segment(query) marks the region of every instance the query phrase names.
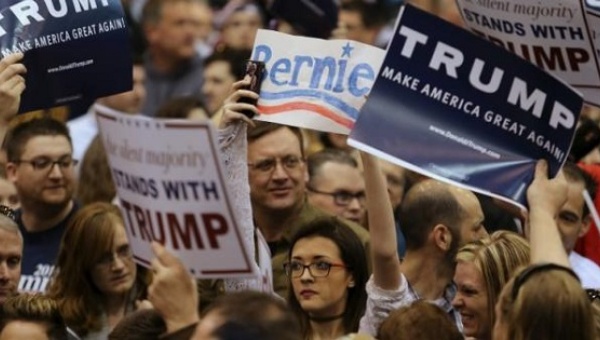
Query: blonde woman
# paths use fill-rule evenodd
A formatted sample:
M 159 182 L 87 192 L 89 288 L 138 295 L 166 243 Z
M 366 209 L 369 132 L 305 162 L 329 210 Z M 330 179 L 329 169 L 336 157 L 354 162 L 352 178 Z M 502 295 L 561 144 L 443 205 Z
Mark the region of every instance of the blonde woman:
M 463 332 L 465 336 L 481 340 L 491 340 L 493 326 L 495 321 L 495 306 L 503 286 L 508 282 L 516 270 L 528 264 L 530 260 L 530 248 L 528 242 L 520 235 L 507 231 L 497 231 L 489 237 L 467 244 L 460 249 L 456 256 L 457 263 L 454 278 L 457 290 L 452 303 L 455 309 L 459 311 L 463 325 Z

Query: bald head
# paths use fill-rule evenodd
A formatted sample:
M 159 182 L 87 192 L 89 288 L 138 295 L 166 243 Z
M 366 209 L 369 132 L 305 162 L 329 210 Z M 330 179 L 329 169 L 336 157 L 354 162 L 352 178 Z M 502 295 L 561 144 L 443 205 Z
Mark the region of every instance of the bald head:
M 476 197 L 472 192 L 434 180 L 428 179 L 415 184 L 407 193 L 401 205 L 400 224 L 406 240 L 407 249 L 416 250 L 424 247 L 430 233 L 436 225 L 446 225 L 456 236 L 461 244 L 486 235 L 482 225 L 483 221 L 483 213 Z
M 21 240 L 22 236 L 18 226 L 15 221 L 8 217 L 2 214 L 0 214 L 0 230 L 3 230 L 9 232 L 14 233 L 18 235 Z
M 22 237 L 17 225 L 12 219 L 0 214 L 0 307 L 7 298 L 17 293 L 18 284 L 21 272 L 21 261 L 23 249 L 23 242 Z

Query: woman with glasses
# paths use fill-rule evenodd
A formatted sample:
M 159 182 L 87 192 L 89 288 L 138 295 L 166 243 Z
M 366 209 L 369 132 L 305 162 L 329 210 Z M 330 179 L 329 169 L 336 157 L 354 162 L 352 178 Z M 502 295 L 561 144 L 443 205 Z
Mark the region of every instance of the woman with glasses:
M 590 299 L 582 287 L 578 277 L 569 267 L 569 262 L 556 225 L 555 219 L 567 197 L 567 183 L 563 174 L 559 173 L 554 179 L 549 180 L 547 174 L 547 164 L 541 160 L 536 166 L 535 177 L 527 192 L 529 207 L 531 257 L 531 265 L 523 270 L 510 280 L 503 289 L 496 307 L 496 320 L 493 331 L 493 340 L 557 339 L 584 340 L 597 339 Z
M 81 339 L 106 339 L 111 330 L 124 316 L 135 309 L 135 302 L 146 295 L 147 281 L 142 272 L 138 271 L 133 260 L 122 217 L 118 208 L 108 203 L 94 203 L 80 209 L 70 222 L 63 236 L 58 256 L 53 279 L 48 294 L 59 302 L 61 313 L 71 334 Z
M 368 277 L 367 261 L 364 255 L 365 251 L 360 240 L 352 230 L 335 217 L 318 218 L 299 230 L 292 240 L 285 269 L 291 286 L 288 296 L 289 305 L 299 319 L 304 339 L 333 339 L 358 330 L 359 321 L 364 312 L 366 297 L 365 287 Z

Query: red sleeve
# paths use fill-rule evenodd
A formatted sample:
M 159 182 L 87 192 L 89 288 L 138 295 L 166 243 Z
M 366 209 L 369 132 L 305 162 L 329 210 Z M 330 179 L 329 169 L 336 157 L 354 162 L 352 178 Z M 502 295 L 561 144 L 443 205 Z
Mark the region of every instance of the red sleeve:
M 576 252 L 600 265 L 600 234 L 597 227 L 593 221 L 590 229 L 586 235 L 579 239 L 575 247 Z M 600 164 L 578 164 L 582 169 L 592 176 L 598 187 L 598 189 L 594 198 L 594 203 L 596 210 L 600 212 Z

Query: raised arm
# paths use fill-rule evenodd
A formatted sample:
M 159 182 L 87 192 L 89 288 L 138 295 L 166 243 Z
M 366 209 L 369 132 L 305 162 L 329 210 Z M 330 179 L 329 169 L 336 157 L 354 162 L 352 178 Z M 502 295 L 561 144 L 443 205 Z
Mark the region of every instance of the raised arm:
M 198 303 L 198 294 L 195 288 L 195 284 L 192 278 L 183 264 L 178 258 L 167 250 L 160 244 L 153 242 L 152 247 L 155 257 L 151 262 L 153 273 L 152 283 L 148 288 L 148 298 L 154 307 L 164 320 L 167 327 L 167 333 L 172 333 L 178 331 L 183 328 L 194 324 L 199 321 L 199 317 L 197 309 Z
M 255 232 L 250 197 L 250 191 L 248 178 L 247 157 L 246 124 L 254 125 L 253 121 L 241 113 L 242 110 L 249 110 L 257 114 L 257 108 L 251 104 L 237 103 L 241 97 L 248 97 L 256 99 L 257 95 L 251 91 L 240 89 L 249 84 L 249 80 L 242 80 L 233 84 L 231 92 L 220 111 L 219 136 L 220 148 L 225 165 L 226 176 L 231 202 L 234 207 L 234 213 L 249 254 L 255 254 L 255 244 L 254 240 Z M 253 279 L 226 279 L 224 283 L 226 292 L 258 289 L 260 283 Z
M 224 129 L 241 121 L 253 126 L 254 124 L 252 120 L 240 112 L 246 110 L 250 110 L 256 115 L 259 113 L 255 105 L 238 102 L 243 97 L 255 99 L 258 99 L 258 94 L 251 91 L 242 89 L 245 86 L 249 85 L 251 81 L 247 78 L 234 83 L 232 86 L 231 94 L 225 99 L 223 105 L 217 114 L 220 118 L 219 123 L 219 128 Z
M 379 162 L 377 158 L 368 154 L 361 152 L 364 169 L 369 227 L 371 245 L 370 249 L 371 253 L 373 272 L 373 280 L 376 286 L 385 290 L 395 290 L 399 287 L 401 282 L 400 271 L 400 263 L 397 249 L 396 232 L 392 206 L 387 192 L 387 188 L 384 176 L 380 169 Z
M 536 164 L 534 181 L 532 182 L 527 191 L 527 196 L 529 207 L 530 239 L 531 257 L 532 264 L 537 263 L 546 263 L 550 262 L 565 266 L 570 267 L 567 254 L 562 243 L 558 228 L 555 219 L 559 212 L 567 197 L 568 184 L 561 171 L 554 179 L 548 179 L 548 167 L 546 161 L 541 160 Z

